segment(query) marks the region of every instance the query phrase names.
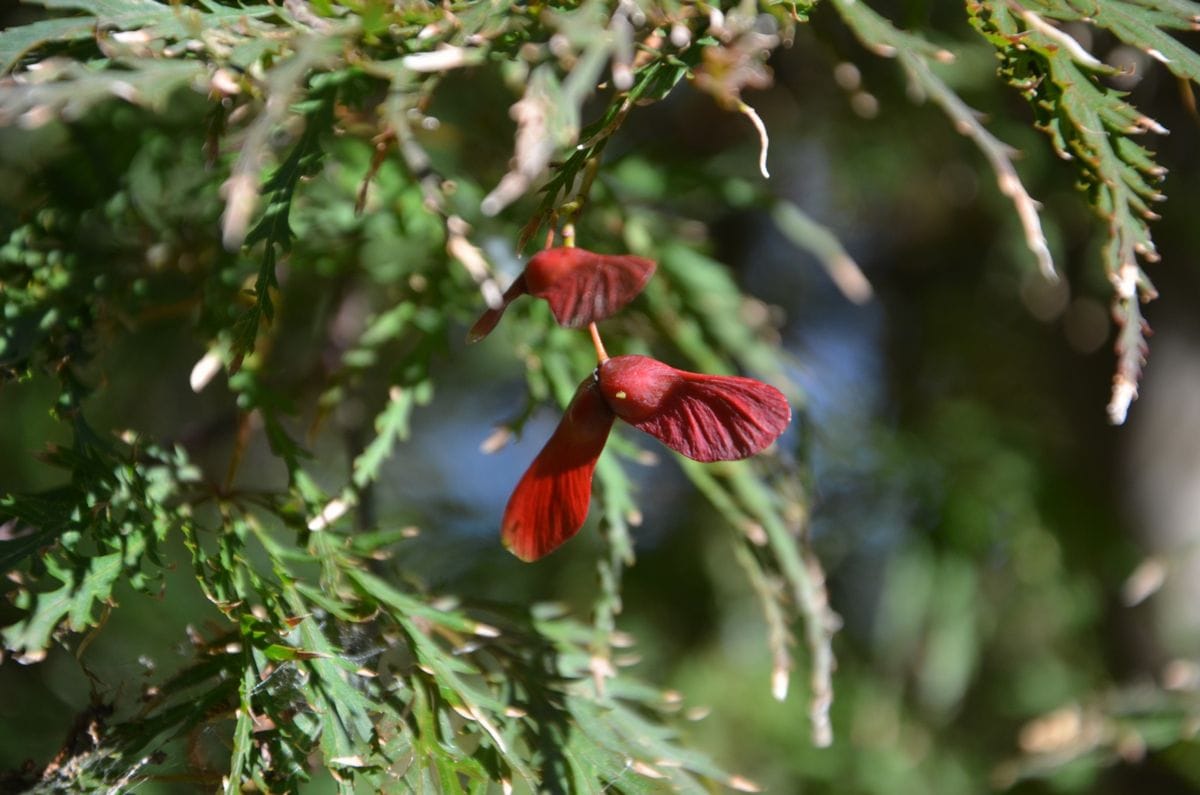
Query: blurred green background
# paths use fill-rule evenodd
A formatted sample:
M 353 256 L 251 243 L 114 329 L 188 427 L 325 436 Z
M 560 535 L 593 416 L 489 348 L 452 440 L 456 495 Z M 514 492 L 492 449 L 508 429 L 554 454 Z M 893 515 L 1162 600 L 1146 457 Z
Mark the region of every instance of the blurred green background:
M 756 174 L 757 142 L 747 121 L 684 84 L 655 106 L 637 109 L 607 152 L 582 245 L 621 249 L 620 211 L 647 219 L 639 231 L 654 236 L 659 216 L 692 225 L 778 330 L 805 402 L 782 445 L 808 469 L 814 542 L 845 629 L 837 635 L 833 748 L 814 750 L 808 740 L 804 670 L 796 670 L 786 703 L 770 698 L 770 653 L 756 600 L 731 560 L 722 523 L 662 450 L 626 434 L 658 459 L 630 474 L 639 484 L 638 564 L 627 573 L 620 627 L 637 639 L 638 675 L 685 695 L 688 737 L 727 767 L 778 793 L 1158 792 L 1200 792 L 1200 576 L 1200 283 L 1199 121 L 1186 89 L 1139 54 L 1099 39 L 1091 44 L 1102 59 L 1141 58 L 1128 87 L 1134 103 L 1173 132 L 1150 143 L 1170 172 L 1155 234 L 1163 260 L 1149 270 L 1162 296 L 1145 309 L 1154 332 L 1146 379 L 1125 427 L 1109 427 L 1105 411 L 1113 364 L 1108 284 L 1098 263 L 1103 230 L 1020 99 L 994 79 L 994 57 L 949 4 L 902 3 L 891 16 L 954 43 L 961 60 L 943 75 L 1022 156 L 1017 167 L 1037 200 L 1063 281 L 1052 285 L 1039 277 L 1014 214 L 980 155 L 932 106 L 913 102 L 895 64 L 864 53 L 830 14 L 818 13 L 771 62 L 776 85 L 747 95 L 771 130 L 771 182 Z M 204 158 L 206 99 L 184 89 L 164 115 L 106 102 L 71 126 L 0 130 L 0 226 L 68 236 L 133 315 L 103 317 L 88 377 L 102 387 L 87 403 L 97 428 L 131 428 L 184 445 L 210 476 L 220 478 L 232 449 L 237 415 L 223 376 L 195 395 L 187 377 L 207 345 L 192 297 L 222 252 L 216 227 L 223 202 Z M 556 411 L 537 410 L 518 442 L 489 457 L 478 451 L 493 426 L 519 413 L 525 391 L 515 322 L 472 349 L 459 343 L 475 307 L 452 307 L 456 318 L 435 361 L 436 401 L 416 413 L 413 435 L 388 466 L 373 507 L 378 521 L 422 528 L 397 561 L 433 589 L 496 602 L 563 601 L 585 616 L 595 593 L 596 533 L 588 531 L 537 568 L 516 562 L 497 544 L 497 523 L 512 483 L 554 426 Z M 361 269 L 369 286 L 419 278 L 432 235 L 417 211 L 421 196 L 394 163 L 385 164 L 364 218 L 354 217 L 352 198 L 372 153 L 360 139 L 330 140 L 331 157 L 295 209 L 296 248 L 285 270 L 275 357 L 299 406 L 312 404 L 317 376 L 335 354 L 315 329 L 356 322 L 346 272 Z M 180 545 L 160 600 L 126 598 L 79 661 L 60 651 L 38 665 L 0 664 L 0 771 L 53 756 L 97 677 L 106 695 L 132 695 L 186 655 L 183 620 L 201 629 L 216 616 L 194 586 Z M 440 172 L 458 180 L 457 200 L 470 207 L 503 175 L 512 144 L 511 91 L 496 70 L 480 66 L 441 86 L 428 113 L 440 123 L 421 135 Z M 0 492 L 40 490 L 60 482 L 37 452 L 66 433 L 47 411 L 51 383 L 44 376 L 0 388 Z M 848 302 L 815 259 L 794 246 L 765 209 L 763 196 L 789 200 L 835 231 L 875 288 L 869 303 Z M 354 452 L 353 427 L 377 408 L 351 397 L 336 408 L 313 442 L 331 485 Z M 510 275 L 519 268 L 511 238 L 524 207 L 479 228 L 485 252 Z M 283 469 L 256 440 L 242 465 L 243 483 L 279 486 Z M 635 320 L 613 332 L 609 350 L 620 350 L 638 330 Z M 37 215 L 51 204 L 73 208 L 67 220 Z M 238 281 L 204 288 L 235 294 Z

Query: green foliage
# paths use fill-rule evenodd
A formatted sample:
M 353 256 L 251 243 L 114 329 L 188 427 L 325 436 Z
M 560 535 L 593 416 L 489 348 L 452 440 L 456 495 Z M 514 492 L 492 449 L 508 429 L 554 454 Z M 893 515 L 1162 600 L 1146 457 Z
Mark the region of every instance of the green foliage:
M 635 467 L 647 458 L 630 439 L 616 438 L 595 473 L 602 535 L 588 625 L 547 606 L 504 608 L 440 594 L 406 558 L 436 535 L 375 513 L 389 463 L 451 376 L 463 320 L 498 295 L 516 254 L 556 233 L 655 258 L 660 272 L 630 313 L 605 326 L 621 346 L 710 372 L 752 372 L 780 384 L 801 405 L 770 311 L 746 295 L 682 208 L 680 168 L 611 146 L 633 116 L 688 84 L 758 123 L 743 94 L 770 85 L 769 55 L 802 36 L 816 3 L 617 2 L 408 4 L 375 2 L 253 4 L 43 0 L 50 17 L 0 31 L 0 125 L 15 136 L 49 136 L 19 190 L 27 201 L 4 209 L 6 241 L 0 248 L 0 386 L 49 383 L 52 411 L 68 441 L 45 450 L 53 487 L 0 493 L 0 558 L 13 611 L 1 633 L 6 658 L 33 664 L 59 646 L 82 655 L 120 599 L 158 595 L 170 566 L 182 560 L 217 617 L 189 635 L 189 656 L 138 704 L 98 697 L 60 758 L 19 783 L 46 791 L 126 788 L 161 775 L 184 776 L 209 789 L 291 791 L 317 777 L 339 790 L 486 792 L 493 784 L 527 790 L 652 792 L 753 786 L 689 747 L 678 726 L 679 699 L 624 671 L 623 579 L 635 560 L 632 531 L 642 520 Z M 1111 415 L 1119 422 L 1135 392 L 1146 347 L 1139 301 L 1154 295 L 1141 263 L 1157 258 L 1148 223 L 1163 169 L 1132 136 L 1161 130 L 1104 80 L 1113 74 L 1055 23 L 1087 22 L 1152 55 L 1184 81 L 1200 78 L 1200 57 L 1166 31 L 1194 29 L 1200 7 L 1186 2 L 1016 3 L 968 1 L 967 14 L 1000 58 L 1000 78 L 1021 91 L 1061 157 L 1070 157 L 1108 231 L 1102 256 L 1123 328 Z M 809 537 L 808 463 L 799 444 L 750 461 L 706 467 L 682 461 L 682 472 L 722 520 L 724 558 L 735 562 L 760 614 L 770 667 L 754 684 L 783 701 L 794 668 L 807 672 L 808 721 L 815 746 L 833 742 L 835 615 Z M 893 565 L 884 588 L 909 594 L 911 613 L 891 615 L 897 666 L 919 655 L 904 639 L 924 634 L 929 660 L 916 700 L 941 716 L 961 705 L 983 654 L 1004 646 L 976 619 L 987 591 L 961 550 L 922 551 Z M 899 29 L 860 1 L 826 3 L 868 50 L 898 59 L 910 79 L 981 151 L 1019 216 L 1026 243 L 1048 279 L 1056 274 L 1037 208 L 1003 145 L 952 88 L 953 50 Z M 503 430 L 519 434 L 541 403 L 565 403 L 595 362 L 585 336 L 556 327 L 542 305 L 516 305 L 486 354 L 521 368 L 525 396 Z M 223 404 L 221 466 L 184 429 L 146 430 L 135 385 L 122 384 L 122 345 L 153 353 L 161 330 L 173 362 L 192 357 L 192 388 Z M 849 298 L 864 301 L 871 289 L 838 239 L 788 197 L 737 176 L 702 174 L 702 205 L 716 197 L 765 210 L 790 243 L 816 254 Z M 1034 485 L 1004 457 L 969 491 L 985 493 L 984 514 Z M 1024 544 L 1045 544 L 1036 506 L 1019 505 Z M 494 140 L 506 113 L 515 125 L 512 147 Z M 1182 735 L 1155 727 L 1152 744 L 1167 748 Z M 1012 763 L 1010 779 L 1045 772 L 1035 764 Z M 1000 495 L 985 492 L 994 475 L 1017 483 Z M 344 456 L 326 456 L 339 430 L 347 441 Z M 1045 599 L 1070 599 L 1043 582 Z
M 979 3 L 970 5 L 972 22 L 997 48 L 1002 76 L 1022 93 L 1034 109 L 1039 127 L 1049 135 L 1059 156 L 1076 163 L 1093 207 L 1107 223 L 1107 241 L 1103 249 L 1103 264 L 1114 289 L 1113 312 L 1123 327 L 1117 342 L 1118 365 L 1109 412 L 1113 422 L 1122 423 L 1137 387 L 1146 353 L 1147 324 L 1138 305 L 1157 296 L 1138 259 L 1153 262 L 1158 258 L 1148 223 L 1157 217 L 1150 204 L 1165 198 L 1156 189 L 1166 170 L 1132 137 L 1148 131 L 1166 133 L 1165 129 L 1124 100 L 1122 93 L 1105 86 L 1101 78 L 1116 73 L 1042 18 L 1070 20 L 1079 16 L 1068 4 L 1051 2 L 1017 12 L 1001 4 Z M 1193 29 L 1200 18 L 1200 8 L 1194 4 L 1129 3 L 1118 0 L 1102 3 L 1094 16 L 1097 24 L 1160 61 L 1183 80 L 1200 80 L 1200 59 L 1161 28 Z
M 5 544 L 3 562 L 7 571 L 45 548 L 53 551 L 40 556 L 29 581 L 21 582 L 11 597 L 28 611 L 22 620 L 2 631 L 5 648 L 27 661 L 43 658 L 56 631 L 81 632 L 97 624 L 119 579 L 148 594 L 153 590 L 160 562 L 158 548 L 171 535 L 179 532 L 186 513 L 180 514 L 179 505 L 186 503 L 186 489 L 199 479 L 199 474 L 187 461 L 183 450 L 139 449 L 136 439 L 120 442 L 100 440 L 78 419 L 77 443 L 73 448 L 48 451 L 47 462 L 72 472 L 71 485 L 38 495 L 8 495 L 0 505 L 0 519 L 34 529 L 32 533 Z M 61 583 L 53 591 L 36 591 L 31 587 L 36 580 Z
M 293 196 L 301 178 L 318 173 L 323 153 L 320 148 L 320 135 L 331 124 L 337 89 L 332 86 L 313 91 L 304 119 L 305 129 L 293 150 L 261 188 L 268 197 L 267 206 L 258 223 L 245 236 L 245 245 L 264 242 L 262 260 L 254 286 L 254 305 L 237 320 L 232 333 L 231 347 L 233 359 L 231 371 L 238 370 L 245 355 L 254 349 L 261 321 L 272 321 L 275 313 L 270 293 L 279 286 L 276 276 L 278 254 L 289 252 L 294 234 L 288 221 Z M 248 160 L 246 153 L 254 149 L 251 143 L 243 151 L 231 180 L 237 180 L 241 170 L 251 172 L 240 176 L 252 178 L 256 170 L 242 164 Z M 294 71 L 302 76 L 306 70 L 303 65 Z M 237 190 L 236 183 L 226 183 L 231 191 Z M 269 133 L 271 126 L 267 124 L 260 128 Z M 232 223 L 226 220 L 227 229 Z

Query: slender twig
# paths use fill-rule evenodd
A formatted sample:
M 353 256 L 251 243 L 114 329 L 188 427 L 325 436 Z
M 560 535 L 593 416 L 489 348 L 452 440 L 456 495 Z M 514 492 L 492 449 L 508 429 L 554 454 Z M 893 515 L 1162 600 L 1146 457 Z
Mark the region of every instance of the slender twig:
M 598 363 L 603 365 L 609 358 L 597 327 L 596 323 L 590 323 L 588 327 L 597 356 Z
M 734 544 L 735 558 L 743 569 L 758 598 L 761 610 L 768 629 L 768 642 L 772 656 L 772 695 L 778 701 L 786 701 L 792 664 L 789 648 L 792 640 L 781 604 L 784 589 L 778 581 L 767 573 L 755 558 L 744 538 L 738 538 Z
M 1058 277 L 1044 232 L 1041 225 L 1039 212 L 1040 204 L 1028 194 L 1011 160 L 1016 151 L 992 135 L 983 125 L 975 111 L 959 98 L 957 94 L 933 73 L 924 59 L 906 50 L 899 57 L 910 75 L 954 121 L 958 130 L 971 139 L 985 156 L 995 173 L 1000 191 L 1012 201 L 1023 229 L 1027 248 L 1034 254 L 1041 273 L 1047 280 L 1057 281 Z
M 954 122 L 959 131 L 971 139 L 985 156 L 995 173 L 999 188 L 1013 203 L 1023 228 L 1027 247 L 1033 254 L 1044 277 L 1055 282 L 1058 278 L 1038 213 L 1039 204 L 1028 194 L 1011 161 L 1016 151 L 992 135 L 983 125 L 977 113 L 931 70 L 930 61 L 950 62 L 954 59 L 953 54 L 918 37 L 898 29 L 863 3 L 856 3 L 851 0 L 832 0 L 843 18 L 865 47 L 882 56 L 898 58 L 915 86 L 937 104 Z

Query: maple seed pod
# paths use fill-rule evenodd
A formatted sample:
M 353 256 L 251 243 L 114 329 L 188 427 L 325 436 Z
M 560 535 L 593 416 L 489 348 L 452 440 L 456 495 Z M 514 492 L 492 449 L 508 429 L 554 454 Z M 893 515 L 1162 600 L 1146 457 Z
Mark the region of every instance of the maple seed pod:
M 554 433 L 521 478 L 507 504 L 502 523 L 502 541 L 521 560 L 533 561 L 555 550 L 580 530 L 589 511 L 593 471 L 617 416 L 685 455 L 702 462 L 742 459 L 761 451 L 779 437 L 792 417 L 786 398 L 775 388 L 750 378 L 704 375 L 678 370 L 649 357 L 630 355 L 607 359 L 580 385 Z
M 602 395 L 594 376 L 589 376 L 579 387 L 556 430 L 518 483 L 507 504 L 502 522 L 502 541 L 511 552 L 524 561 L 532 561 L 549 553 L 577 533 L 584 523 L 589 509 L 593 471 L 610 432 L 615 416 Z
M 501 307 L 485 311 L 468 333 L 467 342 L 476 342 L 487 336 L 497 324 L 510 303 L 521 295 L 527 294 L 547 300 L 558 324 L 571 328 L 580 328 L 612 316 L 640 293 L 656 268 L 654 260 L 631 255 L 604 255 L 573 247 L 561 247 L 543 250 L 531 258 L 523 272 L 504 293 Z
M 790 406 L 782 393 L 773 387 L 750 378 L 699 374 L 679 370 L 649 357 L 630 355 L 610 358 L 598 367 L 599 388 L 612 411 L 624 421 L 657 438 L 669 447 L 694 460 L 708 462 L 744 459 L 763 450 L 782 434 L 791 419 Z

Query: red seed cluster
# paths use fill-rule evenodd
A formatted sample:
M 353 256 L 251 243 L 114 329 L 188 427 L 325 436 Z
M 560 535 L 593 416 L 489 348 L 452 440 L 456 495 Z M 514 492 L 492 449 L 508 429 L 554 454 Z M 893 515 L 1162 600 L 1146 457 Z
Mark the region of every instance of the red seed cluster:
M 632 355 L 609 358 L 601 353 L 598 369 L 580 385 L 557 428 L 518 483 L 506 507 L 502 525 L 502 541 L 518 557 L 529 562 L 552 552 L 581 529 L 588 512 L 593 471 L 616 417 L 653 436 L 680 454 L 701 462 L 737 460 L 756 454 L 772 443 L 790 423 L 791 413 L 787 399 L 775 388 L 750 378 L 699 374 L 678 370 L 651 357 Z M 547 300 L 559 324 L 579 328 L 610 316 L 637 296 L 655 270 L 654 261 L 629 255 L 602 255 L 575 248 L 554 248 L 536 254 L 504 296 L 502 307 L 486 311 L 469 333 L 469 341 L 479 340 L 493 329 L 510 302 L 525 293 Z

